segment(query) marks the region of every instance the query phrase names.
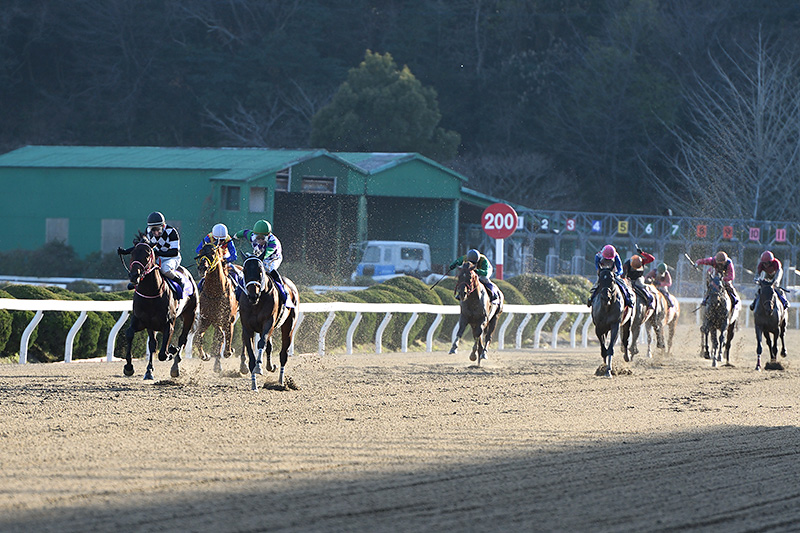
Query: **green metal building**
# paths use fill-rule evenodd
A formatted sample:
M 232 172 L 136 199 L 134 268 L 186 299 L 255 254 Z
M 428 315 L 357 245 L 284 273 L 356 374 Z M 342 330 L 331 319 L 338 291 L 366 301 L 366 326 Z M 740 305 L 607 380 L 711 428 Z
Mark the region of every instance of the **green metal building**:
M 185 264 L 200 240 L 216 222 L 225 223 L 231 232 L 252 226 L 257 219 L 269 219 L 284 248 L 285 261 L 300 261 L 326 272 L 346 272 L 350 244 L 369 239 L 421 241 L 430 244 L 434 264 L 446 264 L 459 253 L 459 228 L 462 223 L 479 221 L 483 208 L 494 200 L 469 192 L 465 177 L 417 153 L 332 153 L 325 150 L 291 150 L 220 148 L 27 146 L 0 156 L 0 183 L 4 192 L 0 201 L 0 222 L 4 228 L 0 250 L 35 249 L 50 241 L 61 241 L 73 247 L 81 257 L 95 251 L 112 252 L 119 246 L 129 246 L 137 230 L 144 228 L 147 215 L 154 210 L 163 212 L 168 222 L 180 231 Z

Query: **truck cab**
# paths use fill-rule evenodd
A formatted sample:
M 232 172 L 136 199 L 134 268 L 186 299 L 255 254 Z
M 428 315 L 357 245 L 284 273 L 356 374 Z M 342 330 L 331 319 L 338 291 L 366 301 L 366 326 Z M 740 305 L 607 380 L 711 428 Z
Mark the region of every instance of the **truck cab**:
M 430 248 L 428 244 L 408 241 L 365 241 L 351 246 L 356 258 L 356 269 L 351 275 L 351 281 L 359 277 L 370 277 L 376 281 L 383 281 L 397 276 L 406 275 L 422 278 L 431 274 L 431 263 Z

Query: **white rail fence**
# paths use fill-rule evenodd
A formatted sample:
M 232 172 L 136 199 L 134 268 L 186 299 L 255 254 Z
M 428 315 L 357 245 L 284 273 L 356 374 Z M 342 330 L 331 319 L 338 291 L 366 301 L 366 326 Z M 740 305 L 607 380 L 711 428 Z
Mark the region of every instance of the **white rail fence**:
M 354 334 L 365 312 L 384 315 L 375 333 L 375 353 L 382 353 L 383 334 L 394 315 L 402 313 L 410 314 L 401 335 L 401 352 L 407 352 L 409 332 L 421 314 L 433 314 L 435 318 L 426 333 L 426 352 L 433 351 L 434 336 L 445 315 L 457 315 L 461 312 L 459 306 L 414 304 L 329 302 L 317 302 L 300 304 L 297 329 L 308 313 L 328 313 L 319 331 L 318 344 L 318 353 L 324 356 L 326 335 L 338 312 L 356 313 L 346 332 L 346 354 L 352 354 Z M 89 311 L 122 313 L 107 337 L 106 361 L 112 361 L 117 335 L 127 320 L 132 309 L 132 301 L 79 301 L 57 300 L 28 300 L 0 298 L 0 309 L 34 311 L 34 316 L 25 329 L 20 339 L 19 364 L 26 364 L 31 335 L 46 311 L 66 311 L 79 312 L 79 316 L 68 332 L 65 343 L 64 362 L 72 362 L 74 339 L 84 322 Z M 556 304 L 536 305 L 510 305 L 505 306 L 495 336 L 498 350 L 504 350 L 506 333 L 514 317 L 523 316 L 522 320 L 516 327 L 514 349 L 521 349 L 523 342 L 523 332 L 534 316 L 539 317 L 533 336 L 533 349 L 539 349 L 542 345 L 543 330 L 551 316 L 558 315 L 556 322 L 548 336 L 548 345 L 554 349 L 558 346 L 560 329 L 570 314 L 576 317 L 570 327 L 569 338 L 570 348 L 577 348 L 579 333 L 581 338 L 580 347 L 587 348 L 590 335 L 589 328 L 592 324 L 589 307 L 582 305 Z M 689 313 L 700 303 L 700 298 L 680 298 L 684 314 Z M 184 357 L 191 357 L 193 336 L 191 334 L 184 350 Z M 800 308 L 794 307 L 794 327 L 800 330 Z M 745 313 L 745 328 L 750 326 L 751 314 L 743 301 Z M 457 323 L 451 334 L 451 342 L 455 339 Z M 696 313 L 696 323 L 699 323 L 699 313 Z M 471 338 L 471 334 L 464 333 L 467 339 Z

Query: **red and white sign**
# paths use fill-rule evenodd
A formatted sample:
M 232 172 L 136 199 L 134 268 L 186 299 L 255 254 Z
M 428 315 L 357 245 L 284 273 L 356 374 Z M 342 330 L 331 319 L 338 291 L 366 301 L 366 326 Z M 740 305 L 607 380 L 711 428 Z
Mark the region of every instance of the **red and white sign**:
M 485 233 L 490 237 L 497 239 L 504 239 L 511 236 L 517 230 L 518 216 L 516 212 L 511 206 L 501 203 L 495 203 L 485 209 L 482 216 L 482 227 Z

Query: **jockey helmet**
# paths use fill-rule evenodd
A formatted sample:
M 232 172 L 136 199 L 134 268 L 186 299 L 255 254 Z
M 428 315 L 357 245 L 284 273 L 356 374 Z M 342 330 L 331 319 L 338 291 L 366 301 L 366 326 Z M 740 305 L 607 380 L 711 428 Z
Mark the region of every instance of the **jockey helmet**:
M 606 259 L 613 259 L 615 258 L 617 254 L 616 250 L 611 244 L 604 246 L 604 247 L 601 252 L 602 257 Z
M 153 226 L 159 226 L 163 227 L 165 224 L 165 219 L 162 213 L 156 211 L 150 214 L 147 219 L 147 223 L 148 227 Z
M 632 268 L 637 269 L 638 269 L 642 268 L 643 264 L 642 263 L 642 258 L 638 255 L 633 255 L 630 260 L 630 264 Z
M 480 257 L 480 252 L 476 249 L 471 249 L 467 252 L 466 256 L 466 260 L 475 263 L 477 263 Z
M 212 229 L 212 238 L 219 240 L 223 240 L 228 238 L 228 231 L 226 226 L 221 223 L 217 223 L 219 224 L 214 225 Z
M 666 264 L 662 262 L 663 263 L 659 263 L 657 267 L 657 270 L 659 274 L 664 274 L 667 270 L 667 266 Z
M 725 263 L 728 259 L 728 258 L 727 254 L 723 251 L 719 251 L 715 256 L 715 262 L 719 264 Z
M 268 221 L 261 219 L 263 220 L 259 220 L 254 224 L 253 231 L 256 234 L 262 235 L 266 235 L 271 233 L 271 225 Z
M 771 251 L 766 251 L 764 252 L 763 252 L 760 258 L 760 262 L 766 263 L 771 262 L 774 260 L 774 256 Z

